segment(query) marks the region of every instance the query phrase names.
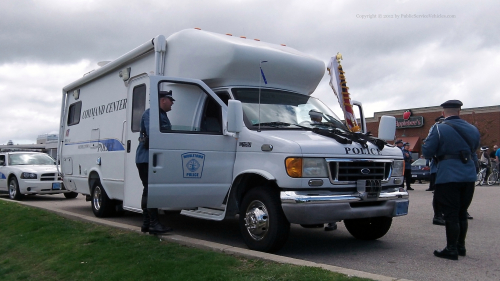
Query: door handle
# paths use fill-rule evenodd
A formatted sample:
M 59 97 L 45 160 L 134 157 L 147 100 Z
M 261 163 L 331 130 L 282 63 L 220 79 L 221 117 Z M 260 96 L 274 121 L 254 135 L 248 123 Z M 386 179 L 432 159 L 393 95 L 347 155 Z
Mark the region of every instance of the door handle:
M 152 166 L 155 167 L 157 166 L 157 154 L 153 154 L 153 160 L 152 158 L 153 161 Z

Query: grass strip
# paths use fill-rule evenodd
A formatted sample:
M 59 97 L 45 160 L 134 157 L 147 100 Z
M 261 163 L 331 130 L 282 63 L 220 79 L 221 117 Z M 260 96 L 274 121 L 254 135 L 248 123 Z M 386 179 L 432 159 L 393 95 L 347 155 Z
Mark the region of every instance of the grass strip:
M 319 268 L 295 266 L 264 261 L 241 258 L 211 251 L 192 248 L 162 241 L 158 237 L 140 234 L 100 225 L 67 219 L 47 211 L 0 200 L 0 280 L 178 280 L 366 280 L 324 270 Z

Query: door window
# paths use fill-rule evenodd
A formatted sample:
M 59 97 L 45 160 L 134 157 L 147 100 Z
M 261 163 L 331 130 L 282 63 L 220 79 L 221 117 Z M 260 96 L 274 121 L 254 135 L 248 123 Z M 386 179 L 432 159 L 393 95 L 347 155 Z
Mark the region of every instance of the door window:
M 222 134 L 222 112 L 221 105 L 201 88 L 197 85 L 184 83 L 179 83 L 161 82 L 159 89 L 161 91 L 172 91 L 173 103 L 169 109 L 167 104 L 163 110 L 166 110 L 166 114 L 171 126 L 171 130 L 162 130 L 163 133 L 170 132 L 199 133 L 212 134 Z M 160 109 L 160 122 L 166 122 L 162 113 Z M 160 108 L 162 108 L 162 101 L 158 96 Z M 165 127 L 160 125 L 159 127 Z
M 131 131 L 134 132 L 139 132 L 140 130 L 142 114 L 143 114 L 145 110 L 146 100 L 146 84 L 142 84 L 135 87 L 134 86 L 132 97 L 132 112 Z

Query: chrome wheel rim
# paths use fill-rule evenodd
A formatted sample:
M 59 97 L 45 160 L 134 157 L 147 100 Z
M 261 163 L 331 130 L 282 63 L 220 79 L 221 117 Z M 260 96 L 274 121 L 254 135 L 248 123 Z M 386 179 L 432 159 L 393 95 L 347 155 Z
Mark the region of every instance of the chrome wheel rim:
M 92 201 L 93 199 L 94 208 L 96 211 L 100 210 L 101 206 L 101 190 L 100 186 L 96 186 L 94 190 L 93 196 Z
M 269 231 L 269 218 L 268 211 L 266 207 L 262 202 L 258 200 L 253 200 L 249 205 L 246 212 L 245 217 L 245 226 L 249 234 L 254 240 L 259 241 L 263 239 Z
M 17 187 L 14 181 L 11 181 L 9 185 L 9 195 L 11 199 L 15 198 L 17 191 Z

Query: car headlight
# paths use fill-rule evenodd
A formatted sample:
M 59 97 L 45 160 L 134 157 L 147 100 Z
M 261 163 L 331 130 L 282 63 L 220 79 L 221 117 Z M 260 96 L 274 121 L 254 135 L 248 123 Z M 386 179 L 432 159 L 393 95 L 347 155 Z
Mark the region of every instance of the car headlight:
M 393 162 L 392 169 L 392 177 L 398 177 L 403 176 L 404 168 L 404 160 L 396 160 Z
M 21 178 L 24 179 L 35 179 L 37 178 L 37 174 L 35 173 L 24 172 L 21 174 Z
M 287 174 L 291 177 L 296 178 L 324 178 L 328 177 L 326 162 L 324 158 L 302 158 L 293 157 L 285 159 L 285 162 Z

